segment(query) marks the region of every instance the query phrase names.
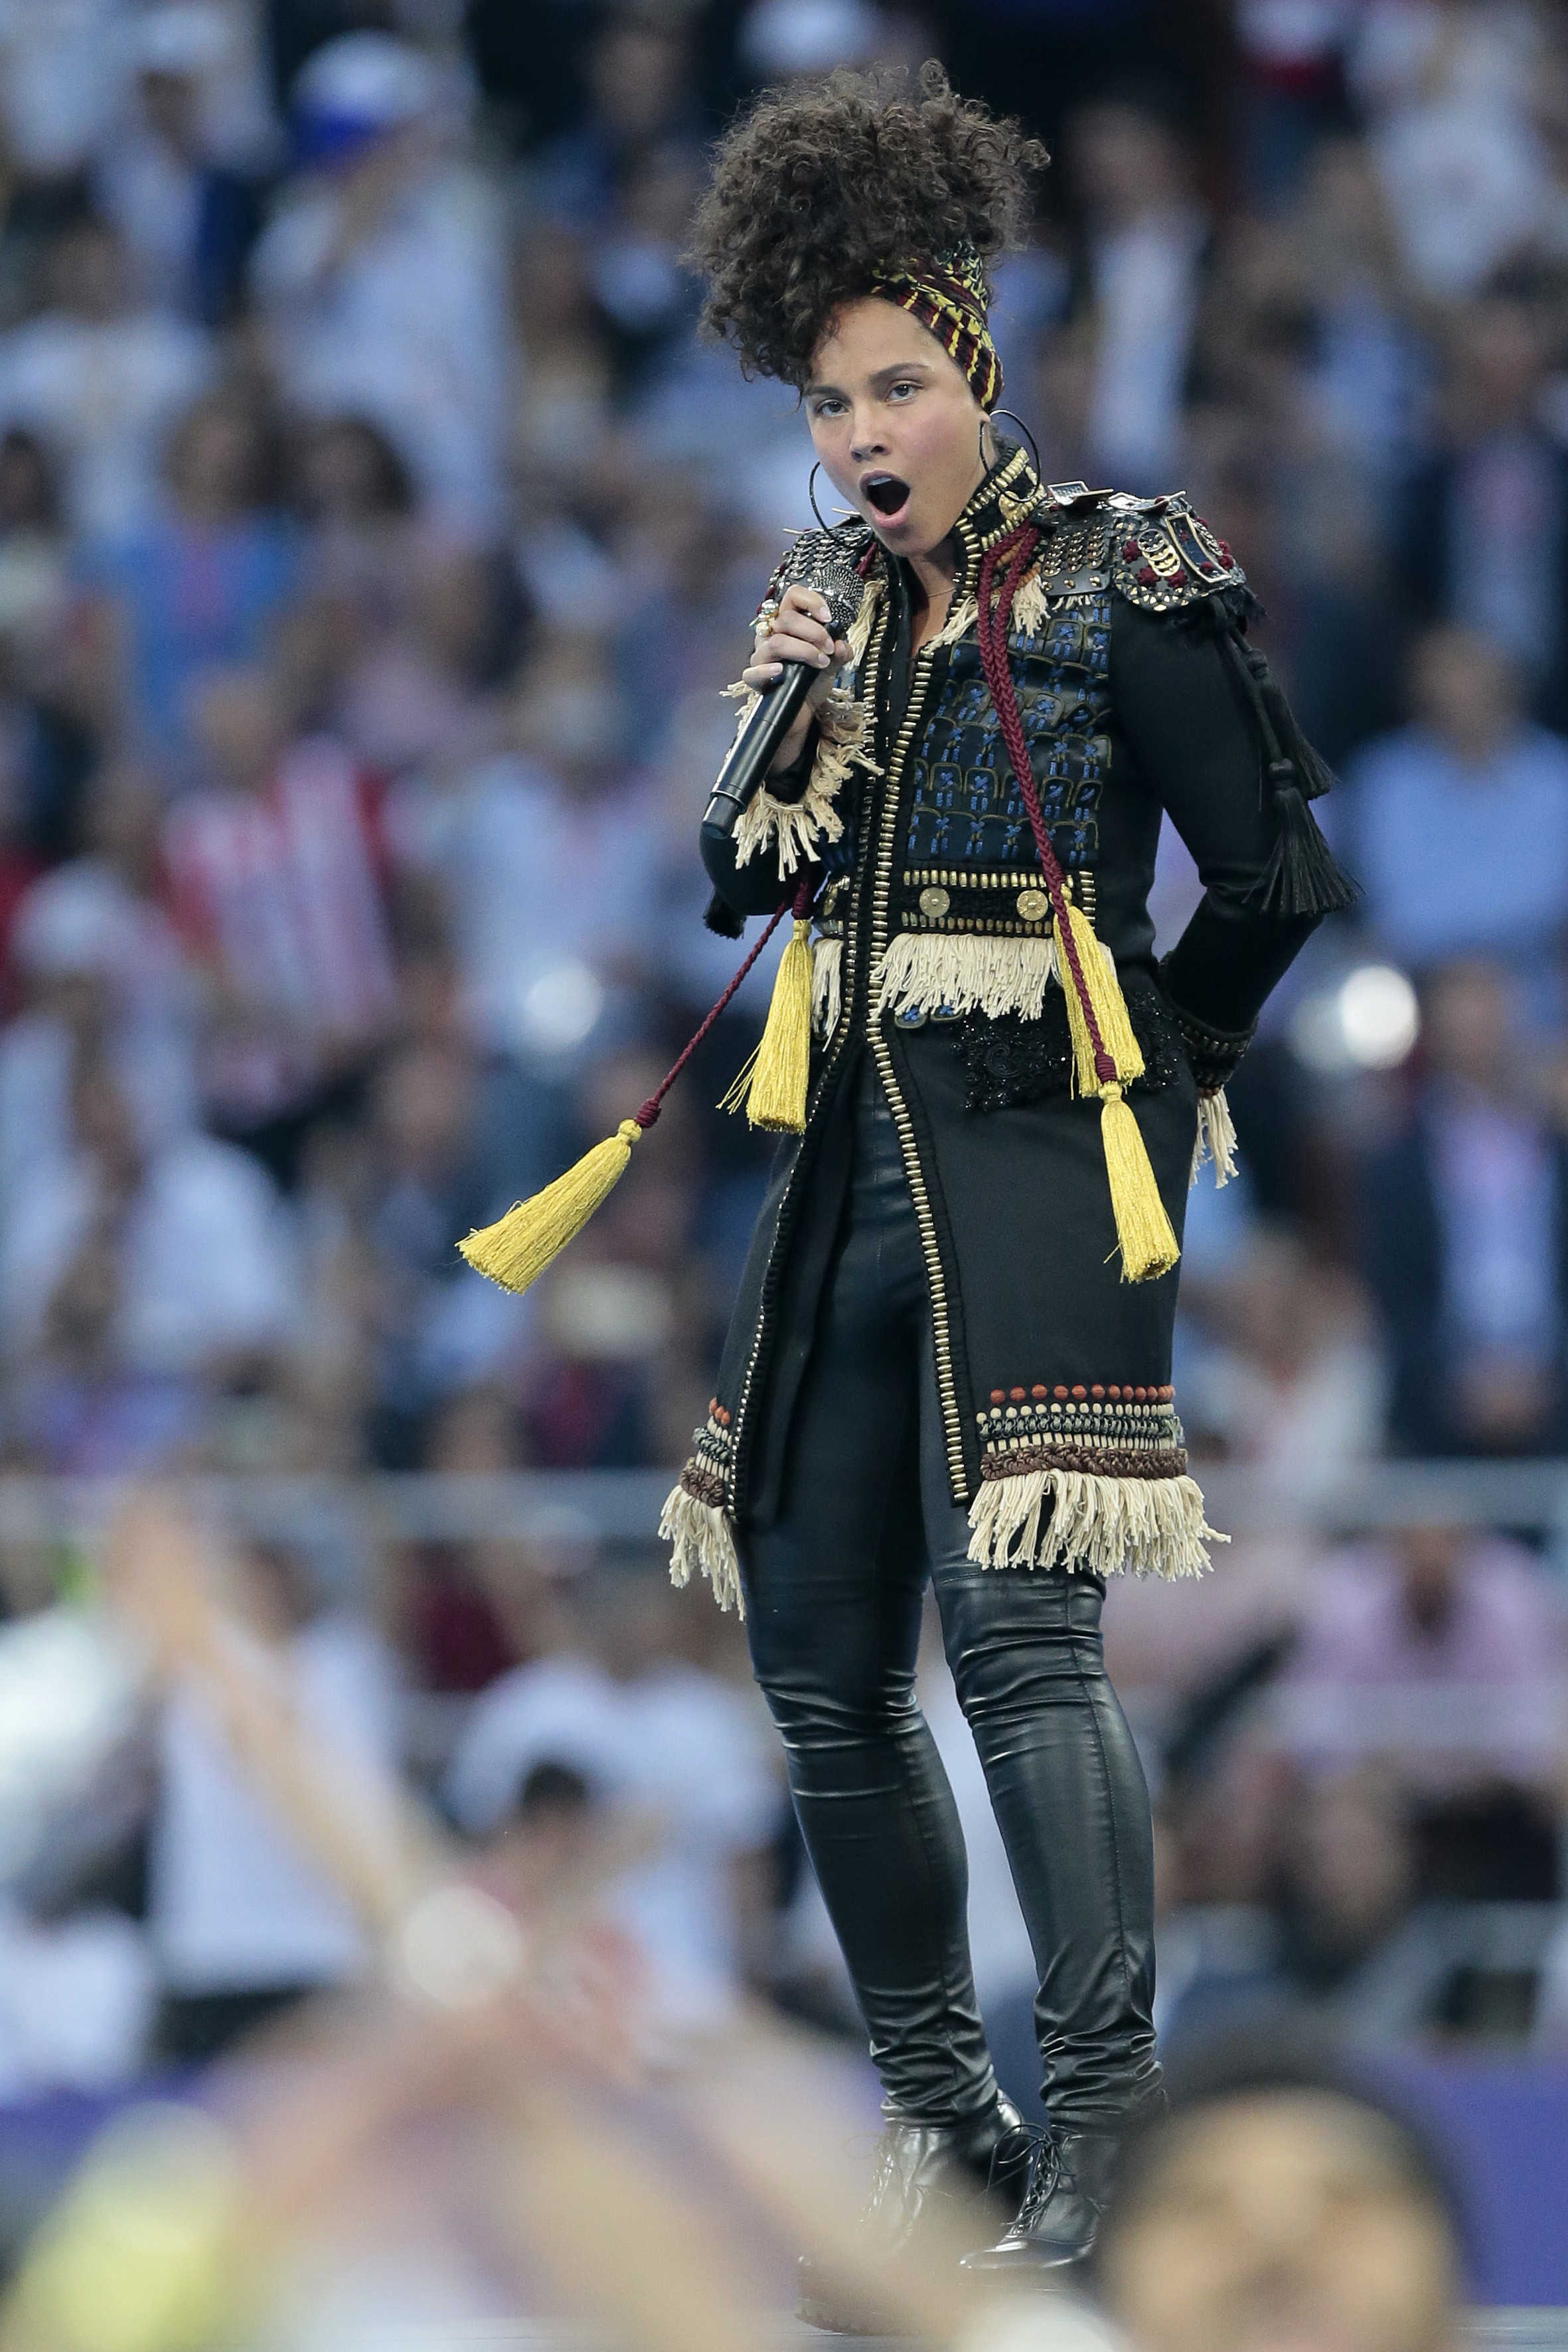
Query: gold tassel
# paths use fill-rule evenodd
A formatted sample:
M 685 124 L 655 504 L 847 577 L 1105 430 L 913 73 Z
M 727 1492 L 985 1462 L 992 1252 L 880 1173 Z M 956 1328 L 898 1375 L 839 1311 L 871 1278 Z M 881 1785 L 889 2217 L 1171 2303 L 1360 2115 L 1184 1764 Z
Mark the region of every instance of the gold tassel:
M 1122 1265 L 1122 1280 L 1139 1282 L 1163 1275 L 1178 1262 L 1180 1253 L 1133 1111 L 1124 1098 L 1124 1087 L 1144 1072 L 1143 1057 L 1131 1026 L 1111 956 L 1100 945 L 1087 917 L 1068 900 L 1066 910 L 1072 943 L 1104 1048 L 1114 1063 L 1115 1076 L 1102 1079 L 1096 1068 L 1094 1041 L 1064 940 L 1061 917 L 1056 920 L 1057 964 L 1066 994 L 1077 1091 L 1101 1098 L 1101 1139 Z
M 631 1147 L 644 1131 L 635 1119 L 622 1121 L 615 1136 L 595 1146 L 576 1164 L 529 1200 L 517 1203 L 490 1226 L 471 1233 L 458 1244 L 459 1252 L 471 1267 L 510 1292 L 522 1294 L 586 1223 L 619 1180 L 629 1161 Z
M 1122 1261 L 1122 1279 L 1134 1283 L 1162 1276 L 1177 1263 L 1180 1253 L 1133 1111 L 1124 1099 L 1120 1082 L 1109 1082 L 1102 1090 L 1101 1135 L 1114 1217 Z
M 1131 1023 L 1111 958 L 1100 943 L 1087 916 L 1068 899 L 1067 908 L 1074 945 L 1104 1046 L 1115 1061 L 1118 1077 L 1124 1084 L 1144 1074 L 1144 1061 Z M 1074 980 L 1059 915 L 1055 924 L 1057 970 L 1066 992 L 1077 1089 L 1083 1094 L 1097 1094 L 1100 1088 L 1085 1009 Z
M 769 1013 L 760 1045 L 724 1098 L 723 1108 L 736 1110 L 744 1103 L 751 1126 L 776 1132 L 804 1132 L 808 1086 L 814 978 L 809 920 L 797 918 L 777 971 Z

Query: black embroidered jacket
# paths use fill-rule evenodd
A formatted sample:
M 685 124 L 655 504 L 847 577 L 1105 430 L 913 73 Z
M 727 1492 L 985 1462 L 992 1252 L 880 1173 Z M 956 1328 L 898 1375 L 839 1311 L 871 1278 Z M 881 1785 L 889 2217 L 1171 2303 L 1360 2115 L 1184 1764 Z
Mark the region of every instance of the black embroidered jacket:
M 1044 536 L 1010 620 L 1009 659 L 1055 855 L 1120 977 L 1147 1069 L 1129 1096 L 1178 1235 L 1204 1093 L 1219 1087 L 1249 1039 L 1265 998 L 1342 886 L 1305 804 L 1328 782 L 1244 633 L 1252 604 L 1239 566 L 1182 497 L 1150 499 L 1039 483 L 1016 450 L 993 470 L 954 527 L 959 566 L 947 625 L 912 656 L 909 578 L 858 524 L 847 527 L 868 582 L 852 660 L 797 771 L 772 779 L 710 871 L 721 901 L 737 916 L 773 910 L 805 863 L 822 869 L 816 901 L 819 1032 L 805 1135 L 783 1142 L 738 1300 L 710 1418 L 666 1515 L 679 1580 L 700 1566 L 723 1599 L 738 1593 L 731 1537 L 777 1510 L 784 1442 L 847 1180 L 852 1075 L 869 1052 L 899 1130 L 925 1254 L 952 1494 L 970 1507 L 977 1559 L 1184 1573 L 1204 1565 L 1201 1497 L 1189 1476 L 1169 1374 L 1176 1278 L 1121 1283 L 1093 1104 L 1071 1096 L 1065 998 L 1056 977 L 1045 882 L 979 662 L 974 599 L 981 556 L 1027 515 Z M 1159 971 L 1147 905 L 1162 816 L 1167 812 L 1196 859 L 1205 896 Z M 809 569 L 807 540 L 777 578 Z

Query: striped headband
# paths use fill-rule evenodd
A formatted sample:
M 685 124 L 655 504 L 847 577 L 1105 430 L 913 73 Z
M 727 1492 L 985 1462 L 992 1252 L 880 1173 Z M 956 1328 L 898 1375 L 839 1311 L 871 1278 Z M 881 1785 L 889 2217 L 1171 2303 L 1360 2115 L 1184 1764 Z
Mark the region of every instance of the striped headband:
M 967 243 L 931 265 L 919 264 L 892 271 L 875 284 L 870 291 L 905 310 L 936 337 L 964 375 L 982 407 L 989 413 L 995 405 L 1002 392 L 1003 370 L 987 324 L 988 290 L 979 252 Z

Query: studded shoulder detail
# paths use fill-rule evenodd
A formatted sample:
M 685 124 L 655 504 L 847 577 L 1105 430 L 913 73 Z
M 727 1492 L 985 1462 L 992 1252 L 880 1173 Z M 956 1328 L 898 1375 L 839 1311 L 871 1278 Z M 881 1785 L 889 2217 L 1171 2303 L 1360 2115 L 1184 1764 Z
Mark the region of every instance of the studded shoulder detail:
M 1155 613 L 1179 609 L 1218 591 L 1246 589 L 1246 575 L 1229 548 L 1193 509 L 1184 494 L 1175 493 L 1157 499 L 1137 500 L 1113 496 L 1110 502 L 1111 584 L 1131 602 Z
M 1142 499 L 1119 491 L 1091 491 L 1074 482 L 1050 485 L 1037 518 L 1046 534 L 1035 576 L 1045 596 L 1092 596 L 1111 588 L 1138 607 L 1158 613 L 1181 610 L 1218 591 L 1246 589 L 1245 574 L 1227 546 L 1196 513 L 1183 492 Z
M 776 601 L 791 584 L 819 576 L 824 571 L 832 572 L 846 563 L 858 570 L 876 543 L 872 531 L 857 518 L 836 527 L 802 530 L 779 562 L 767 586 L 766 596 Z

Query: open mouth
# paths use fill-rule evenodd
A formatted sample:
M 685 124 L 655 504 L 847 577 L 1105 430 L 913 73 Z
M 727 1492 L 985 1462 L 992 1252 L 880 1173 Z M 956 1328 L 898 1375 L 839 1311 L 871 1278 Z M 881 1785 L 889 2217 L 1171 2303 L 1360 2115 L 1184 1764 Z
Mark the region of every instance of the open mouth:
M 908 501 L 910 494 L 908 483 L 899 478 L 884 473 L 878 473 L 867 477 L 862 485 L 863 495 L 877 512 L 884 518 L 890 518 L 900 510 Z

